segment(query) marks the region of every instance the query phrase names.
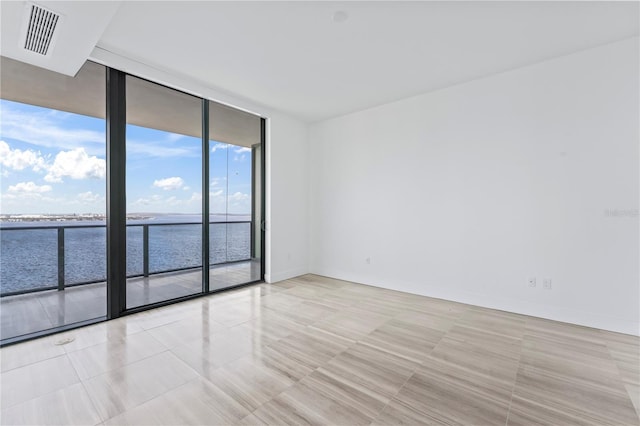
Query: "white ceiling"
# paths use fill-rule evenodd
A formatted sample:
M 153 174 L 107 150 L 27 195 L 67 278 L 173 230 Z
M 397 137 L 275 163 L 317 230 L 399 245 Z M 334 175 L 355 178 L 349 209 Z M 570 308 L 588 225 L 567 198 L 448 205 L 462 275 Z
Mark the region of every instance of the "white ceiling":
M 120 1 L 58 1 L 52 2 L 35 0 L 35 2 L 17 1 L 0 1 L 1 34 L 0 41 L 0 55 L 71 76 L 78 72 L 94 48 L 96 43 L 118 8 Z M 24 49 L 26 26 L 30 12 L 32 3 L 43 6 L 61 16 L 55 31 L 56 35 L 50 47 L 50 53 L 45 56 Z
M 633 2 L 359 2 L 236 2 L 128 1 L 122 3 L 97 42 L 98 47 L 136 61 L 190 78 L 197 82 L 288 113 L 308 121 L 315 121 L 362 109 L 637 35 L 639 31 L 639 2 Z M 331 19 L 336 11 L 345 11 L 349 18 L 341 24 Z

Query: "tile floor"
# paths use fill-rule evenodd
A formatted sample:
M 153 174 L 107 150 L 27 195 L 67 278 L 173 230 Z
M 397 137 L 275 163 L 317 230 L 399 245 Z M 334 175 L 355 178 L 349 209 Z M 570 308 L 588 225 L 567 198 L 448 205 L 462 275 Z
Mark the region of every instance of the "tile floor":
M 515 425 L 639 425 L 640 338 L 413 295 L 311 275 L 272 284 L 258 284 L 150 311 L 1 349 L 1 424 L 175 425 L 180 424 L 330 424 L 353 425 L 432 424 Z M 64 338 L 74 339 L 65 345 L 55 345 Z
M 0 340 L 61 326 L 106 316 L 106 293 L 105 282 L 93 284 L 71 287 L 63 291 L 52 290 L 0 298 Z M 132 308 L 201 292 L 201 270 L 191 270 L 127 279 L 127 307 Z M 213 266 L 210 270 L 210 288 L 214 290 L 260 280 L 260 263 L 256 261 L 246 261 Z

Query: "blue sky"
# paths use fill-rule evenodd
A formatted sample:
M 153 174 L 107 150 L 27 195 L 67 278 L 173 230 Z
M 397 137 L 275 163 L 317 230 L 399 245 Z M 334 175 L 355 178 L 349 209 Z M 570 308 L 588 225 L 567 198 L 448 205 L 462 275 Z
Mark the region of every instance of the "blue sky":
M 0 212 L 4 214 L 30 214 L 105 213 L 105 120 L 3 100 L 0 100 L 0 182 L 1 199 Z M 129 125 L 127 131 L 127 213 L 184 213 L 199 214 L 201 210 L 201 139 Z M 210 141 L 210 213 L 250 214 L 251 200 L 251 149 Z

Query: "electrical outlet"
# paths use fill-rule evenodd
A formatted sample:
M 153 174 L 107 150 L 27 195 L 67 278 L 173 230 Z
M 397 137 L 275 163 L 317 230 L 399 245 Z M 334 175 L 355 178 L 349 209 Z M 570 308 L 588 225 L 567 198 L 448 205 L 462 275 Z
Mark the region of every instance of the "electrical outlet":
M 552 288 L 552 282 L 551 278 L 545 278 L 543 281 L 543 288 L 549 290 L 553 289 Z
M 530 277 L 527 282 L 529 287 L 536 287 L 536 278 L 534 277 Z

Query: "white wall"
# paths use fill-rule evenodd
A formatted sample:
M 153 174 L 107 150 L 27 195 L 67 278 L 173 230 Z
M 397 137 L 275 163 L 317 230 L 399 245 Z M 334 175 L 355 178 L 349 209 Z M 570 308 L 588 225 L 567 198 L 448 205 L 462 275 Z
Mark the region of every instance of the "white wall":
M 383 287 L 632 334 L 639 334 L 639 205 L 638 38 L 634 38 L 311 125 L 309 132 L 311 254 L 310 272 Z M 553 290 L 543 290 L 542 279 L 551 277 Z M 537 277 L 537 288 L 528 288 L 527 277 Z
M 265 276 L 266 282 L 274 282 L 309 273 L 309 261 L 308 257 L 309 245 L 308 180 L 307 125 L 280 114 L 275 114 L 270 121 L 270 137 L 273 142 L 267 152 L 270 173 L 266 180 L 271 190 L 271 207 L 267 212 L 267 234 L 271 237 L 266 241 L 271 244 L 271 260 Z
M 306 168 L 307 152 L 307 125 L 300 121 L 287 115 L 239 97 L 211 88 L 191 79 L 152 67 L 96 47 L 90 59 L 152 81 L 209 99 L 215 100 L 259 115 L 268 119 L 266 143 L 266 218 L 267 222 L 265 280 L 269 282 L 285 279 L 308 272 L 309 229 L 308 224 L 308 172 Z

